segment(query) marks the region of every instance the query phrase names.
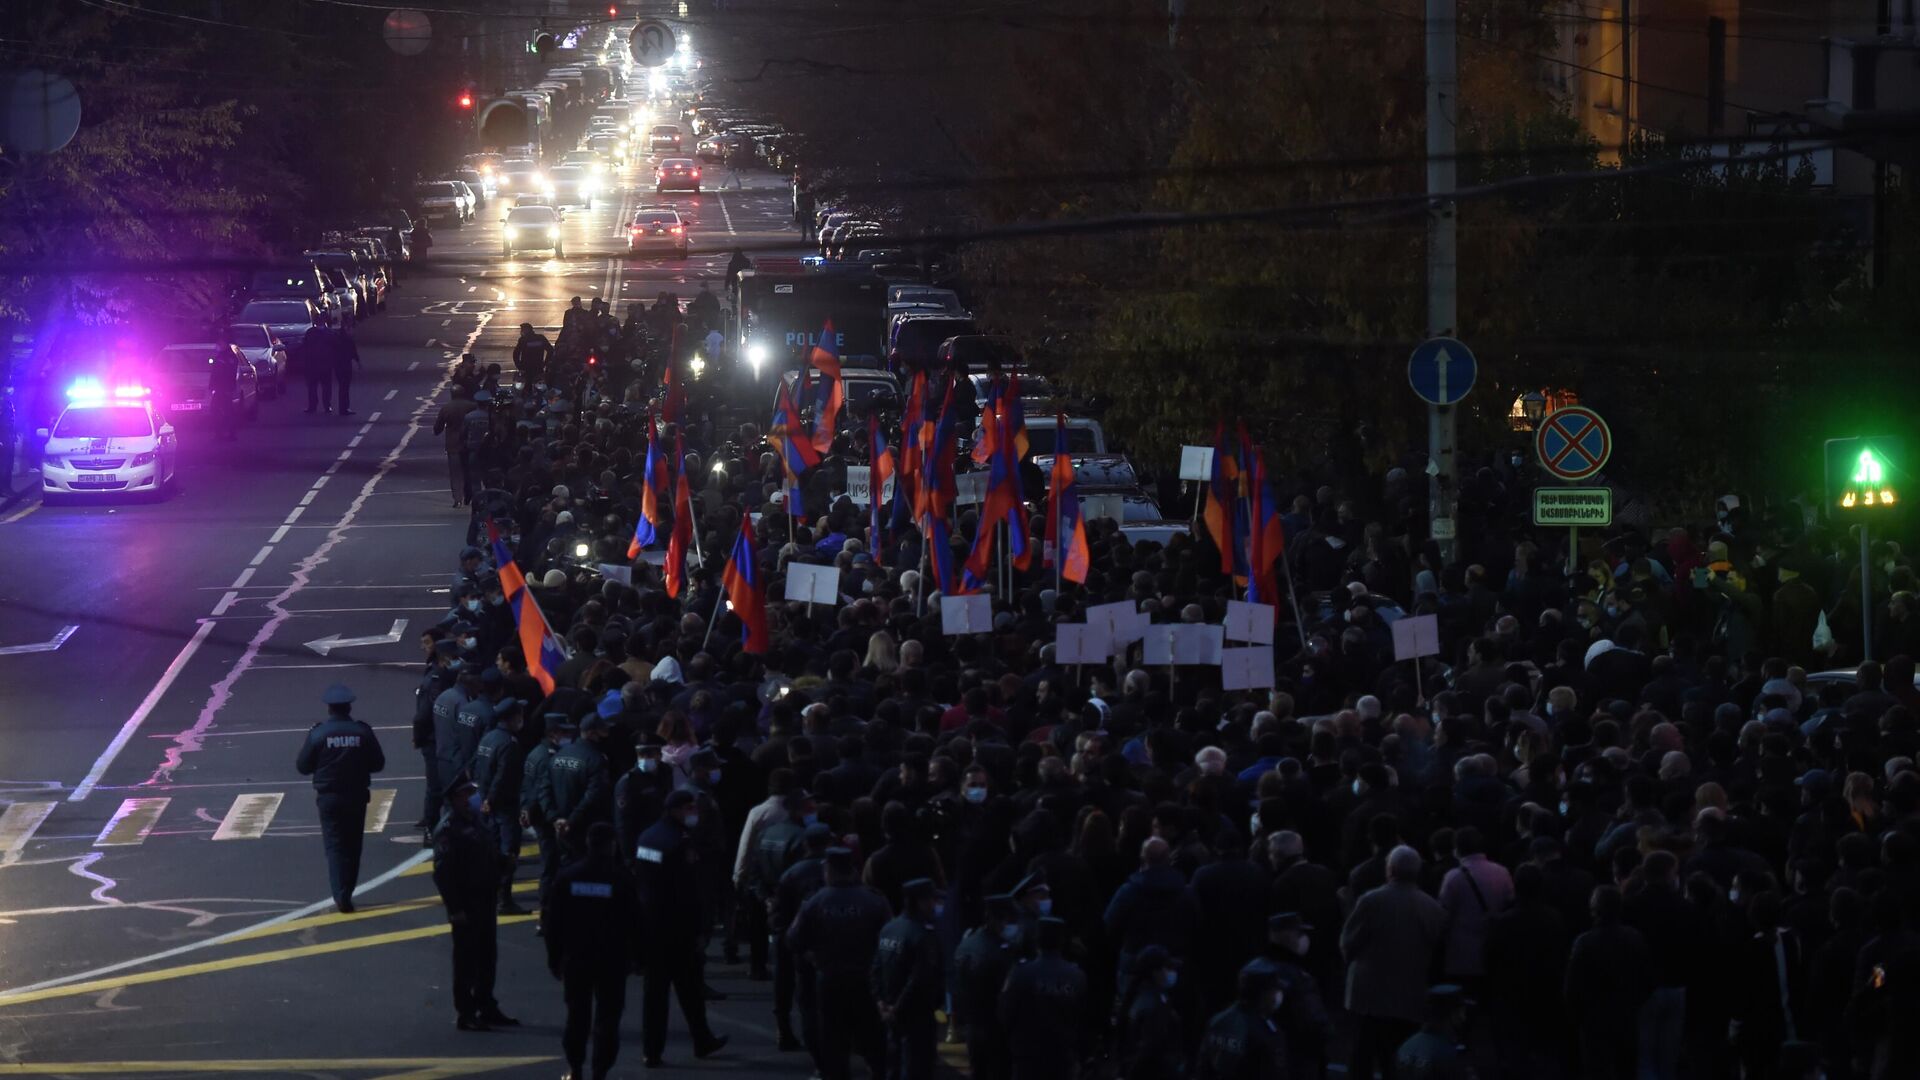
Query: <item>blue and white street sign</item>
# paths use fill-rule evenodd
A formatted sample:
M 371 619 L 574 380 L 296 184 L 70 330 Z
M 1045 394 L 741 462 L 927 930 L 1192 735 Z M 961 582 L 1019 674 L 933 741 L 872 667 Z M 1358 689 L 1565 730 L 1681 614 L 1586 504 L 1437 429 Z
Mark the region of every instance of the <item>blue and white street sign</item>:
M 1471 389 L 1477 376 L 1477 363 L 1471 351 L 1455 338 L 1441 337 L 1428 340 L 1415 349 L 1408 361 L 1408 379 L 1416 394 L 1431 404 L 1444 406 L 1458 403 Z

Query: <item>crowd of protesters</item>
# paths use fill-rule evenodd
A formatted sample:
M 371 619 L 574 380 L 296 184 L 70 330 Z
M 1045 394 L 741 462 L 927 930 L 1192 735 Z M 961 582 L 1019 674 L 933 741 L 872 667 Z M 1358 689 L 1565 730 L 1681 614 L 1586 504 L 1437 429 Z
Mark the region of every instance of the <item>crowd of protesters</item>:
M 1099 602 L 1134 601 L 1155 620 L 1218 623 L 1239 593 L 1205 534 L 1131 545 L 1108 520 L 1091 522 L 1091 572 L 1078 586 L 1037 565 L 996 596 L 991 633 L 946 635 L 914 531 L 872 538 L 866 511 L 839 495 L 862 440 L 838 438 L 792 508 L 781 466 L 759 434 L 763 405 L 686 376 L 663 417 L 662 367 L 703 339 L 715 316 L 666 296 L 649 311 L 570 310 L 558 344 L 525 327 L 510 372 L 463 364 L 444 420 L 455 503 L 473 507 L 450 614 L 429 633 L 414 738 L 427 766 L 444 892 L 514 913 L 513 864 L 524 826 L 539 837 L 542 929 L 568 1001 L 567 1057 L 581 1076 L 612 1067 L 628 970 L 644 974 L 643 1045 L 650 1066 L 667 1056 L 668 997 L 678 996 L 697 1057 L 725 1044 L 706 1021 L 707 964 L 737 964 L 773 985 L 779 1049 L 809 1055 L 823 1080 L 847 1080 L 855 1058 L 890 1077 L 931 1077 L 938 1041 L 963 1044 L 974 1077 L 1310 1078 L 1341 1064 L 1349 1077 L 1920 1077 L 1920 1036 L 1900 1019 L 1920 1005 L 1920 703 L 1914 571 L 1895 544 L 1877 545 L 1869 571 L 1875 663 L 1861 660 L 1860 584 L 1845 531 L 1819 528 L 1797 504 L 1763 515 L 1723 497 L 1716 521 L 1657 534 L 1617 527 L 1568 574 L 1559 536 L 1532 537 L 1517 518 L 1526 493 L 1483 471 L 1456 560 L 1410 533 L 1423 497 L 1407 474 L 1281 477 L 1292 607 L 1280 612 L 1272 689 L 1224 693 L 1216 667 L 1144 667 L 1137 646 L 1107 665 L 1056 664 L 1053 627 Z M 649 436 L 683 447 L 698 555 L 684 591 L 669 597 L 655 555 L 629 559 Z M 720 578 L 748 514 L 773 642 L 748 653 Z M 567 649 L 547 660 L 526 656 L 504 577 L 518 579 Z M 491 964 L 470 954 L 458 974 L 462 1026 L 510 1022 L 493 1002 Z M 783 602 L 785 568 L 797 561 L 839 567 L 839 604 Z M 1440 655 L 1395 662 L 1392 620 L 1437 615 Z M 1035 537 L 1044 532 L 1044 492 L 1028 492 Z M 974 517 L 959 515 L 953 543 L 968 546 Z M 515 567 L 500 574 L 490 524 Z

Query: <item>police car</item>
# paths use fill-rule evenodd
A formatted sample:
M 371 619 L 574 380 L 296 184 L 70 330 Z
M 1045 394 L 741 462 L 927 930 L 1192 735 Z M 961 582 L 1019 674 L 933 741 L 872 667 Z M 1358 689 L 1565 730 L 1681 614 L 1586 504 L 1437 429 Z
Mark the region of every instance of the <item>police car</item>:
M 134 492 L 156 494 L 172 488 L 176 477 L 178 445 L 174 428 L 154 413 L 150 392 L 143 386 L 119 385 L 110 390 L 99 381 L 85 378 L 68 390 L 68 403 L 50 428 L 41 428 L 35 433 L 45 444 L 41 469 L 44 500 L 51 501 L 57 496 Z

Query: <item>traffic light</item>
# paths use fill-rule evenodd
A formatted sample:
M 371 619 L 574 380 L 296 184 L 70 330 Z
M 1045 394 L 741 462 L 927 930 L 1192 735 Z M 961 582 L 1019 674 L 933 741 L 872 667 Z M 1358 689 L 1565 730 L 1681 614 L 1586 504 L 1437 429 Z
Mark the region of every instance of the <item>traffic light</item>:
M 1831 517 L 1860 517 L 1890 513 L 1904 505 L 1905 448 L 1903 439 L 1896 437 L 1863 437 L 1828 440 L 1825 445 L 1825 490 L 1828 512 Z
M 558 47 L 558 41 L 552 33 L 545 31 L 541 31 L 534 36 L 529 45 L 529 50 L 539 57 L 545 57 Z
M 611 19 L 619 19 L 619 10 L 617 5 L 610 4 L 607 9 L 608 17 Z

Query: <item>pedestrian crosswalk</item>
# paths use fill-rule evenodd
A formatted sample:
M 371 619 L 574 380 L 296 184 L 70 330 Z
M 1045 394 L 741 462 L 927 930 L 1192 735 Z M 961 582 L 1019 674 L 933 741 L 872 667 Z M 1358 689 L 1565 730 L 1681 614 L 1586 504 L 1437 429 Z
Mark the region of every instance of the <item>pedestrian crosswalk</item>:
M 164 795 L 125 798 L 101 827 L 91 807 L 56 801 L 19 801 L 0 809 L 0 865 L 18 861 L 34 841 L 89 841 L 91 847 L 105 849 L 141 846 L 154 837 L 184 836 L 217 841 L 261 840 L 269 835 L 287 802 L 285 792 L 254 792 L 235 795 L 223 810 Z M 387 831 L 398 790 L 387 788 L 371 791 L 363 830 L 370 835 Z M 63 829 L 60 822 L 84 813 L 89 825 Z M 315 821 L 282 822 L 283 831 L 318 827 Z M 210 834 L 205 827 L 210 821 L 216 823 Z

